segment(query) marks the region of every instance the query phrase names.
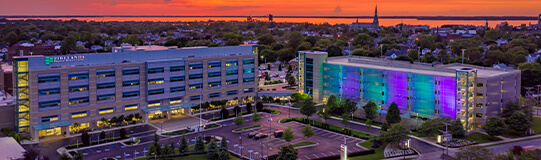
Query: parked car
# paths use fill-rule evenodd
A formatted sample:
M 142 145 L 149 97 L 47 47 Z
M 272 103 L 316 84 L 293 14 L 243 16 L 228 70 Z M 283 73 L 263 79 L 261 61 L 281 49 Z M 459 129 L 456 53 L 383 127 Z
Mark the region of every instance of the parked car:
M 249 139 L 250 138 L 251 138 L 260 133 L 261 132 L 255 131 L 251 132 L 248 134 Z
M 274 137 L 282 137 L 283 133 L 283 130 L 278 130 L 274 132 Z
M 255 140 L 262 139 L 268 137 L 268 134 L 262 133 L 258 133 L 258 134 L 254 136 Z

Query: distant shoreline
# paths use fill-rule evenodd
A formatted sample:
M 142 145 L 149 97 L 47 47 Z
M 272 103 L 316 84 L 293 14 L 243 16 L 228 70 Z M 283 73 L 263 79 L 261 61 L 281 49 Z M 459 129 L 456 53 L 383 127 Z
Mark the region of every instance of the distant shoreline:
M 472 21 L 487 20 L 492 21 L 496 20 L 500 21 L 505 20 L 539 20 L 534 16 L 380 16 L 377 18 L 384 19 L 406 19 L 429 20 L 461 20 Z M 170 16 L 148 15 L 136 15 L 132 16 L 126 15 L 8 15 L 0 15 L 0 18 L 27 18 L 29 19 L 34 18 L 38 19 L 47 18 L 91 18 L 124 17 L 128 18 L 139 17 L 153 17 L 176 18 L 197 18 L 201 17 L 210 18 L 244 18 L 248 16 Z M 272 16 L 275 18 L 317 18 L 340 19 L 357 19 L 355 18 L 364 19 L 370 19 L 374 16 Z M 251 16 L 257 18 L 265 18 L 268 16 Z

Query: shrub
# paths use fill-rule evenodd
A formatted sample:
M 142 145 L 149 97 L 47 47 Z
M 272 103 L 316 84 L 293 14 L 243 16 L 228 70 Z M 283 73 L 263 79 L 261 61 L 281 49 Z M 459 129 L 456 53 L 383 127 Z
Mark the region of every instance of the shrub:
M 122 129 L 120 129 L 119 133 L 120 131 L 120 137 L 121 139 L 125 139 L 126 137 L 126 131 L 123 127 Z
M 257 101 L 256 106 L 257 111 L 262 111 L 263 107 L 264 107 L 262 103 L 263 102 L 258 102 Z

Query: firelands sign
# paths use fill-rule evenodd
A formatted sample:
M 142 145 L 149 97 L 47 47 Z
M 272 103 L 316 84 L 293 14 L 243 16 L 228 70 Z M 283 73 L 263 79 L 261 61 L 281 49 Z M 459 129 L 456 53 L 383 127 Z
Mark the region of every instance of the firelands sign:
M 86 56 L 80 55 L 74 55 L 72 56 L 68 56 L 50 57 L 44 57 L 46 58 L 45 61 L 46 65 L 48 65 L 52 63 L 72 62 L 80 61 L 84 61 L 85 57 Z

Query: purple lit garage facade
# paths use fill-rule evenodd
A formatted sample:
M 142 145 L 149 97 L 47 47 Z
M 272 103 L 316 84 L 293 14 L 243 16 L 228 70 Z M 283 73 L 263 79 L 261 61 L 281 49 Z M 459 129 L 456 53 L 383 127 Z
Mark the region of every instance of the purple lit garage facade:
M 350 99 L 357 102 L 359 107 L 371 101 L 377 104 L 384 114 L 392 102 L 397 104 L 404 118 L 416 118 L 429 119 L 441 117 L 446 117 L 454 119 L 460 119 L 469 131 L 479 127 L 488 118 L 501 112 L 501 108 L 509 101 L 520 100 L 520 71 L 510 70 L 501 70 L 476 66 L 454 64 L 433 66 L 429 64 L 411 64 L 406 62 L 385 60 L 362 57 L 339 57 L 327 58 L 327 54 L 307 52 L 301 51 L 299 57 L 303 57 L 304 66 L 299 66 L 305 76 L 300 75 L 304 82 L 300 82 L 303 91 L 314 95 L 314 100 L 318 102 L 325 102 L 329 96 L 334 95 L 338 97 Z M 497 91 L 492 88 L 499 87 Z

